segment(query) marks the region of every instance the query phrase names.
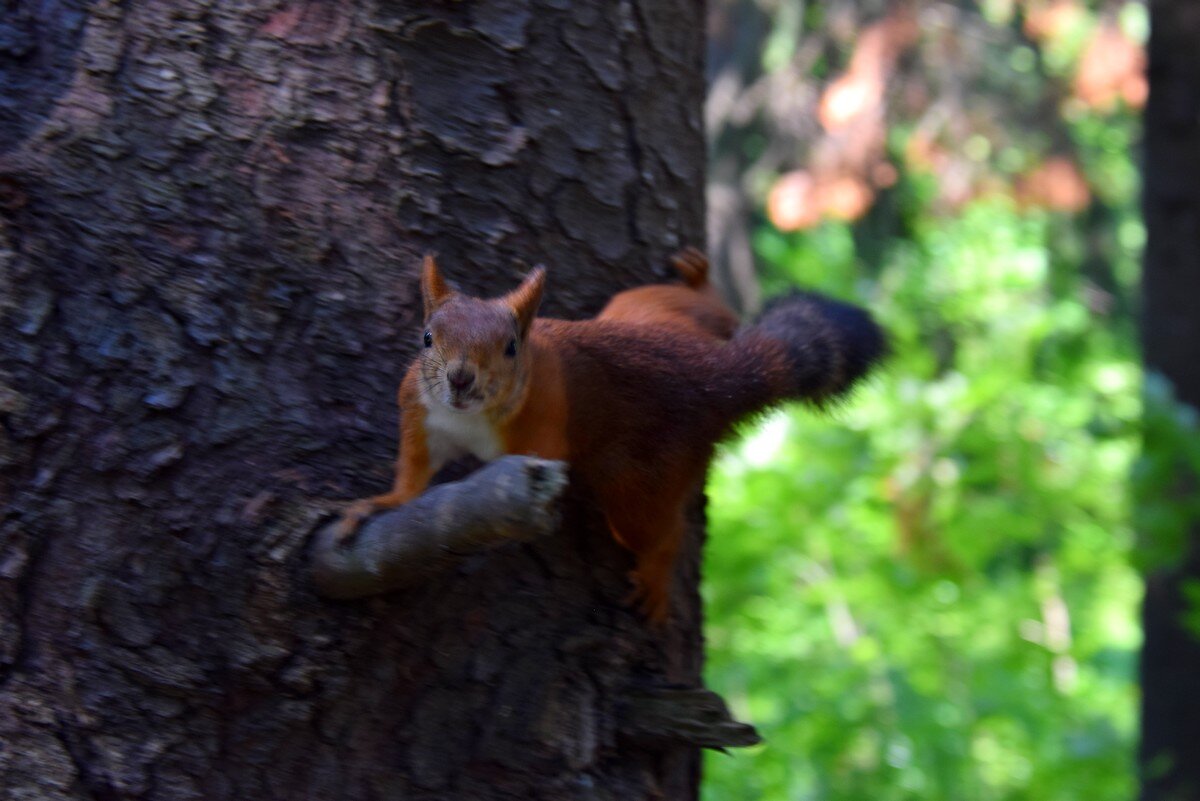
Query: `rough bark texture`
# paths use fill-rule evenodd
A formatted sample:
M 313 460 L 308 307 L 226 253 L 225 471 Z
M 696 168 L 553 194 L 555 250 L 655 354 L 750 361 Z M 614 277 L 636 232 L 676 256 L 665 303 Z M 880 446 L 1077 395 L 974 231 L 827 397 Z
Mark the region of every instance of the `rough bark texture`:
M 39 799 L 692 799 L 699 774 L 696 748 L 623 736 L 621 709 L 663 681 L 697 684 L 701 659 L 697 592 L 701 508 L 677 581 L 673 626 L 652 633 L 622 604 L 630 562 L 577 496 L 566 503 L 560 535 L 487 553 L 416 589 L 364 602 L 321 601 L 306 570 L 306 538 L 335 500 L 386 489 L 395 447 L 394 388 L 420 337 L 415 275 L 421 253 L 436 249 L 449 276 L 475 294 L 509 289 L 526 266 L 544 262 L 552 273 L 544 312 L 565 317 L 593 314 L 614 291 L 667 276 L 666 254 L 703 240 L 702 5 L 690 0 L 490 0 L 419 3 L 282 0 L 15 0 L 0 15 L 0 521 L 0 797 Z
M 1162 374 L 1172 383 L 1178 400 L 1200 410 L 1200 317 L 1196 306 L 1200 293 L 1200 4 L 1192 0 L 1151 0 L 1152 30 L 1149 49 L 1151 91 L 1145 119 L 1145 210 L 1148 234 L 1144 274 L 1143 338 L 1147 370 Z M 1143 693 L 1141 759 L 1143 801 L 1190 801 L 1200 797 L 1200 693 L 1196 692 L 1200 669 L 1200 637 L 1183 619 L 1195 602 L 1188 586 L 1200 580 L 1200 521 L 1195 521 L 1177 563 L 1148 574 L 1143 614 L 1145 640 L 1141 663 Z M 1193 495 L 1200 490 L 1193 476 L 1180 475 L 1178 492 Z M 1148 435 L 1146 448 L 1153 449 L 1163 446 Z

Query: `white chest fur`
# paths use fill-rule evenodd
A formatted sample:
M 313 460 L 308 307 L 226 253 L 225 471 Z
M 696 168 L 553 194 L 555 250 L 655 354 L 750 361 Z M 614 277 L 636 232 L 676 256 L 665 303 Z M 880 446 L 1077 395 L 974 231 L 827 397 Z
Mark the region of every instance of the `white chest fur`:
M 457 413 L 435 402 L 427 405 L 424 423 L 431 462 L 441 465 L 449 460 L 469 453 L 484 461 L 493 460 L 502 454 L 502 443 L 489 422 L 483 415 Z

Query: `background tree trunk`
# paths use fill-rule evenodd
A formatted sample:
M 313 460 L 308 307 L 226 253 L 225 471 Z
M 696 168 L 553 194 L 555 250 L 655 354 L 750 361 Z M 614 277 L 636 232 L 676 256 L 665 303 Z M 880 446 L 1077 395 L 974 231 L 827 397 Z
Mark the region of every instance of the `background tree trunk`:
M 1146 367 L 1170 380 L 1178 400 L 1200 410 L 1200 317 L 1196 306 L 1200 293 L 1200 15 L 1200 5 L 1192 0 L 1152 0 L 1150 4 L 1152 29 L 1149 46 L 1151 92 L 1145 118 L 1145 179 L 1144 202 L 1148 234 L 1144 273 L 1143 337 Z M 1184 619 L 1196 600 L 1189 586 L 1200 580 L 1200 521 L 1194 520 L 1175 564 L 1152 569 L 1148 575 L 1143 612 L 1145 640 L 1141 664 L 1143 696 L 1141 749 L 1142 797 L 1145 801 L 1186 801 L 1200 797 L 1200 693 L 1196 693 L 1200 669 L 1200 634 Z M 1194 497 L 1200 488 L 1185 468 L 1175 476 L 1181 498 Z M 1172 443 L 1157 441 L 1152 428 L 1145 443 L 1148 452 L 1171 447 Z
M 418 589 L 374 601 L 335 603 L 317 599 L 305 563 L 307 536 L 335 500 L 385 489 L 395 448 L 394 390 L 420 334 L 415 274 L 423 251 L 439 251 L 445 271 L 471 293 L 500 293 L 536 262 L 551 269 L 545 313 L 571 317 L 593 314 L 615 290 L 666 277 L 665 257 L 679 245 L 703 243 L 702 4 L 681 0 L 571 3 L 555 0 L 436 3 L 342 3 L 313 0 L 15 1 L 0 22 L 0 502 L 0 797 L 46 799 L 692 799 L 699 776 L 696 748 L 633 740 L 622 706 L 659 681 L 698 684 L 701 656 L 697 589 L 701 507 L 676 588 L 673 626 L 652 634 L 621 604 L 629 562 L 583 504 L 568 502 L 561 535 L 484 555 Z

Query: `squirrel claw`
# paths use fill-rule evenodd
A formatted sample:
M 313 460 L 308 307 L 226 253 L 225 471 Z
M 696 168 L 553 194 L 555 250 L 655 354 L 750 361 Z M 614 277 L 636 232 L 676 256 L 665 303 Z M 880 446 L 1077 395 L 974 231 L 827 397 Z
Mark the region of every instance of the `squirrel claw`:
M 334 534 L 334 545 L 344 545 L 351 541 L 364 520 L 372 513 L 373 507 L 368 503 L 361 501 L 356 501 L 348 506 L 337 524 Z
M 353 538 L 362 520 L 347 517 L 343 517 L 338 522 L 333 535 L 333 543 L 338 546 L 348 544 Z

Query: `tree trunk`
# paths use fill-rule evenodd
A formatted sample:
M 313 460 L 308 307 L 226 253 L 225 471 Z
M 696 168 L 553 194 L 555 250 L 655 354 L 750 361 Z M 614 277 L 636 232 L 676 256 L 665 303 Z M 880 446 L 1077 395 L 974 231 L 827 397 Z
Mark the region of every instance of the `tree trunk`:
M 536 262 L 551 270 L 545 314 L 592 315 L 615 290 L 668 276 L 665 257 L 680 245 L 703 243 L 702 4 L 680 0 L 346 3 L 318 0 L 15 0 L 0 22 L 0 503 L 0 797 L 18 799 L 687 799 L 696 796 L 699 754 L 662 722 L 689 705 L 660 686 L 698 686 L 702 659 L 697 588 L 702 505 L 677 577 L 672 625 L 652 632 L 622 602 L 630 562 L 584 502 L 569 496 L 559 534 L 482 553 L 412 589 L 368 601 L 329 602 L 316 596 L 307 560 L 308 539 L 336 503 L 387 488 L 396 444 L 395 388 L 419 341 L 419 256 L 437 250 L 448 275 L 471 293 L 500 293 Z
M 1195 309 L 1200 293 L 1200 7 L 1194 0 L 1152 0 L 1150 6 L 1152 29 L 1149 48 L 1151 91 L 1145 119 L 1145 179 L 1144 204 L 1148 234 L 1143 283 L 1143 336 L 1146 368 L 1169 379 L 1178 401 L 1200 410 L 1200 317 Z M 1148 574 L 1143 613 L 1145 640 L 1141 663 L 1143 695 L 1140 757 L 1143 801 L 1190 801 L 1200 797 L 1200 695 L 1196 691 L 1200 668 L 1200 632 L 1184 618 L 1195 604 L 1193 585 L 1200 580 L 1200 520 L 1191 519 L 1175 563 L 1154 568 Z M 1181 465 L 1170 490 L 1186 500 L 1200 491 L 1195 475 Z M 1160 441 L 1154 429 L 1149 429 L 1145 445 L 1150 454 L 1171 448 L 1174 443 Z

